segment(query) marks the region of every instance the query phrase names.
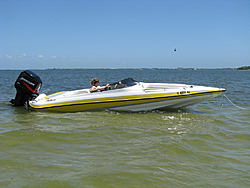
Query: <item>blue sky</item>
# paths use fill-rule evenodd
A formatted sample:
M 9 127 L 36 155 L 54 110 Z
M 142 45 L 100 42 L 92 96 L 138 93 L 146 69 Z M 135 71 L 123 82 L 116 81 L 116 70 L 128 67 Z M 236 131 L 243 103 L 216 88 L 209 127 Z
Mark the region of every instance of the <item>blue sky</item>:
M 0 69 L 29 69 L 60 68 L 171 68 L 182 67 L 211 68 L 238 67 L 250 64 L 250 0 L 0 0 Z M 173 52 L 175 47 L 177 51 Z

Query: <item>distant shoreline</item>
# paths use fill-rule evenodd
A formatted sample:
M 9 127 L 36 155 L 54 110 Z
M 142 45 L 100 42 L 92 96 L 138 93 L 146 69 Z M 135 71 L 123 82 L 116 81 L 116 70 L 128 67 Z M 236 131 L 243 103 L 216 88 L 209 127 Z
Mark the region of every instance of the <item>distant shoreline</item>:
M 250 66 L 245 66 L 237 68 L 237 70 L 250 70 Z
M 238 68 L 185 68 L 179 67 L 177 68 L 44 68 L 38 69 L 32 68 L 28 69 L 29 70 L 250 70 L 250 68 L 246 69 Z M 0 69 L 1 70 L 27 70 L 27 69 Z

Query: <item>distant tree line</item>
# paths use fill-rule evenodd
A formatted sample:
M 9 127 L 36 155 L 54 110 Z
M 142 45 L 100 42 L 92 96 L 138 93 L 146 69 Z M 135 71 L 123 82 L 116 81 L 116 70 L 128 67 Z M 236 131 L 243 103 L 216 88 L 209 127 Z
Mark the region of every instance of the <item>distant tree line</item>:
M 237 70 L 250 70 L 250 66 L 245 66 L 237 68 Z

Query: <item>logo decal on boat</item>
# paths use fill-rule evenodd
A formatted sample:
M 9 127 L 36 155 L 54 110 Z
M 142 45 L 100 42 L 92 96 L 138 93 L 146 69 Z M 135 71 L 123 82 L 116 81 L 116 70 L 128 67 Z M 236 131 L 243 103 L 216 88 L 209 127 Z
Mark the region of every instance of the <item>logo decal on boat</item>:
M 22 77 L 22 78 L 19 79 L 20 81 L 24 81 L 29 84 L 33 86 L 35 86 L 35 84 Z
M 182 94 L 186 94 L 191 92 L 189 91 L 181 91 L 176 93 L 179 95 Z

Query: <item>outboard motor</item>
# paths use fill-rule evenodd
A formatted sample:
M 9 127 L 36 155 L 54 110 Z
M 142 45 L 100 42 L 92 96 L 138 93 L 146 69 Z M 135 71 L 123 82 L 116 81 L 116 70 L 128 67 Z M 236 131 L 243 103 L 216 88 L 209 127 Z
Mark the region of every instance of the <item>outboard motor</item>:
M 30 70 L 26 70 L 26 71 L 21 72 L 14 85 L 17 91 L 15 99 L 12 99 L 10 102 L 15 106 L 24 106 L 26 101 L 27 101 L 38 96 L 38 93 L 42 84 L 40 77 L 31 71 Z

